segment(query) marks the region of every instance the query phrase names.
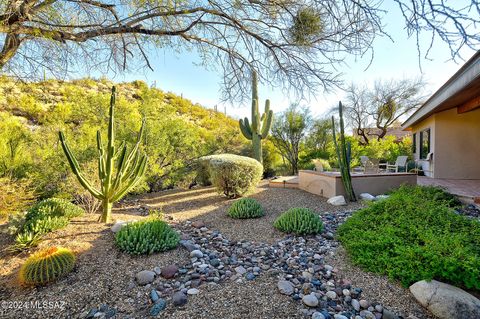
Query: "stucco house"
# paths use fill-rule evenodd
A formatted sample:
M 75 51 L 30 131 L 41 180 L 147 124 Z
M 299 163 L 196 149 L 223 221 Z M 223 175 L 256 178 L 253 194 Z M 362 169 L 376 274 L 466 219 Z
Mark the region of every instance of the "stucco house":
M 403 129 L 412 132 L 414 156 L 418 164 L 425 172 L 425 176 L 441 179 L 480 179 L 480 50 L 469 60 L 437 91 L 414 113 L 402 124 Z

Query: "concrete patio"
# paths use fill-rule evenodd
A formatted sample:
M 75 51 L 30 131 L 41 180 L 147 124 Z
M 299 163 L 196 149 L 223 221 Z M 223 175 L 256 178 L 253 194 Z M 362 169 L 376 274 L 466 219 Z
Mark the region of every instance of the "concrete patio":
M 417 185 L 423 185 L 427 186 L 429 185 L 434 186 L 438 186 L 444 188 L 449 192 L 460 197 L 464 200 L 471 202 L 475 201 L 476 203 L 480 203 L 480 180 L 476 179 L 468 180 L 442 179 L 425 177 L 426 176 L 417 176 Z

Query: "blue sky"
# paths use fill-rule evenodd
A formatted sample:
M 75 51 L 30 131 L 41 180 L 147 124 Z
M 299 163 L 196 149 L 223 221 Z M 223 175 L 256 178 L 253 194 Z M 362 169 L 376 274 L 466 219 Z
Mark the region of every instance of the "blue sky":
M 450 52 L 446 44 L 440 41 L 435 43 L 430 55 L 430 60 L 421 59 L 422 71 L 419 67 L 415 38 L 408 39 L 401 16 L 396 8 L 391 8 L 384 21 L 387 32 L 391 35 L 395 42 L 387 38 L 377 38 L 374 44 L 375 56 L 373 62 L 369 68 L 365 70 L 370 62 L 370 56 L 357 59 L 351 57 L 346 60 L 347 66 L 340 68 L 345 83 L 371 83 L 377 79 L 397 79 L 413 77 L 423 76 L 428 83 L 424 89 L 426 93 L 433 93 L 461 67 L 462 61 L 455 62 L 450 59 Z M 195 53 L 188 53 L 174 54 L 171 49 L 157 54 L 152 59 L 154 71 L 147 70 L 116 76 L 114 81 L 129 81 L 137 79 L 145 81 L 150 85 L 155 82 L 157 87 L 165 91 L 171 91 L 210 108 L 217 104 L 219 109 L 223 111 L 225 105 L 228 114 L 237 118 L 250 115 L 250 104 L 240 105 L 220 104 L 220 97 L 219 86 L 222 74 L 207 70 L 194 64 L 199 62 Z M 329 94 L 320 94 L 310 101 L 304 101 L 300 103 L 309 106 L 314 116 L 320 116 L 342 99 L 343 95 L 341 89 Z M 294 101 L 280 91 L 276 91 L 261 83 L 259 90 L 262 106 L 264 99 L 269 98 L 272 102 L 272 108 L 276 113 L 283 110 Z M 474 54 L 474 50 L 464 49 L 461 53 L 463 58 L 467 59 Z M 425 35 L 421 43 L 428 45 L 429 35 Z

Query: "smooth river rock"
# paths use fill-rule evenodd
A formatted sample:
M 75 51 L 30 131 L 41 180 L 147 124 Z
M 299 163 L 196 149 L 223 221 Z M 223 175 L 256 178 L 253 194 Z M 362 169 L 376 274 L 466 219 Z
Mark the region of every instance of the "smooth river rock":
M 436 316 L 441 319 L 465 319 L 480 318 L 480 300 L 461 289 L 454 286 L 433 280 L 428 282 L 429 281 L 422 280 L 411 285 L 409 289 L 416 299 L 421 304 L 429 310 Z

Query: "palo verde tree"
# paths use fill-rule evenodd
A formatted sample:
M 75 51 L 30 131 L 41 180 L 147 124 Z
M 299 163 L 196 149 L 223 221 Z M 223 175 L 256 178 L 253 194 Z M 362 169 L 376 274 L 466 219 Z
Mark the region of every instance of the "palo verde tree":
M 425 52 L 427 56 L 434 40 L 444 41 L 450 49 L 453 58 L 457 58 L 462 47 L 478 49 L 480 34 L 476 29 L 480 16 L 480 4 L 477 0 L 457 1 L 446 4 L 444 0 L 397 0 L 393 1 L 357 0 L 254 0 L 148 0 L 1 0 L 0 5 L 0 72 L 28 78 L 41 77 L 46 68 L 48 75 L 63 76 L 70 70 L 122 71 L 129 67 L 150 66 L 149 57 L 156 50 L 174 49 L 177 53 L 183 50 L 196 51 L 205 66 L 213 66 L 223 71 L 223 91 L 226 98 L 246 97 L 249 90 L 249 75 L 251 70 L 256 70 L 260 78 L 275 86 L 297 93 L 315 94 L 315 88 L 328 87 L 339 83 L 337 67 L 347 55 L 361 55 L 372 53 L 372 44 L 375 38 L 387 35 L 383 29 L 387 10 L 403 17 L 408 35 L 417 38 L 419 54 Z M 424 41 L 430 33 L 432 42 Z
M 59 132 L 59 136 L 62 147 L 73 172 L 82 186 L 86 189 L 96 198 L 102 201 L 103 211 L 100 221 L 107 223 L 111 221 L 111 212 L 113 203 L 119 200 L 129 192 L 140 180 L 144 174 L 146 166 L 147 158 L 139 149 L 143 134 L 145 121 L 143 122 L 135 145 L 129 153 L 124 141 L 120 148 L 116 151 L 115 140 L 114 118 L 115 96 L 115 87 L 113 87 L 111 97 L 109 112 L 108 137 L 107 148 L 105 149 L 102 142 L 100 130 L 97 133 L 97 147 L 99 152 L 98 167 L 98 173 L 100 181 L 100 190 L 93 186 L 91 182 L 84 177 L 78 162 L 67 143 L 63 132 Z
M 255 72 L 252 73 L 252 96 L 251 119 L 252 123 L 250 124 L 247 117 L 239 120 L 239 126 L 244 137 L 252 141 L 254 157 L 256 159 L 261 163 L 263 163 L 262 143 L 262 139 L 265 139 L 268 135 L 273 119 L 273 112 L 270 108 L 270 100 L 266 99 L 264 113 L 260 115 L 258 104 L 259 99 L 258 94 L 258 89 L 257 76 Z

